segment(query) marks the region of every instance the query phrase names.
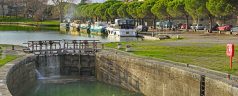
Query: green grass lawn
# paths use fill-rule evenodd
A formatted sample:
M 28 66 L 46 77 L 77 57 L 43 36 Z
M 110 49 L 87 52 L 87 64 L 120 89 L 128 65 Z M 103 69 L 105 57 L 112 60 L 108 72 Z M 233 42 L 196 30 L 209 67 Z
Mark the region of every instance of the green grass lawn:
M 32 20 L 33 19 L 21 17 L 11 17 L 7 16 L 3 18 L 4 17 L 0 16 L 0 22 L 23 22 L 29 24 L 38 24 L 53 25 L 59 25 L 60 24 L 59 20 L 49 20 L 41 21 L 37 22 Z
M 13 55 L 6 55 L 5 58 L 0 58 L 0 67 L 13 60 L 17 58 L 17 56 Z M 0 54 L 0 56 L 1 56 L 1 55 Z
M 230 73 L 236 75 L 238 75 L 238 58 L 234 58 L 233 61 L 233 68 L 231 71 L 229 68 L 229 57 L 227 57 L 225 53 L 226 51 L 226 45 L 220 44 L 197 43 L 177 44 L 174 45 L 169 42 L 174 40 L 166 40 L 164 41 L 151 41 L 131 42 L 123 42 L 122 45 L 124 45 L 124 48 L 120 50 L 124 50 L 126 44 L 131 44 L 134 51 L 130 53 L 132 53 L 136 55 L 160 59 L 173 61 L 178 62 L 200 66 L 206 68 L 223 72 Z M 117 43 L 109 43 L 105 44 L 106 47 L 115 48 L 117 47 Z M 236 53 L 235 54 L 237 57 L 238 53 Z M 236 48 L 236 52 L 238 51 Z
M 28 22 L 32 21 L 32 19 L 21 17 L 17 17 L 13 16 L 9 17 L 11 16 L 6 16 L 4 17 L 0 16 L 0 22 Z
M 59 29 L 58 25 L 57 27 L 52 27 L 44 26 L 40 27 L 28 26 L 24 26 L 10 25 L 0 25 L 0 30 L 3 31 L 32 31 L 43 30 L 47 30 L 58 31 Z
M 60 24 L 59 20 L 49 20 L 41 22 L 42 24 L 51 25 L 59 25 Z
M 21 22 L 21 24 L 17 25 L 18 24 L 4 25 L 0 25 L 0 30 L 3 31 L 29 31 L 42 30 L 46 30 L 59 31 L 59 27 L 60 23 L 59 20 L 47 20 L 39 22 L 34 21 L 31 19 L 20 17 L 15 18 L 17 17 L 0 17 L 0 22 Z M 29 25 L 27 26 L 22 26 L 24 25 Z M 37 26 L 39 27 L 34 27 Z
M 0 45 L 0 67 L 13 60 L 17 58 L 19 56 L 8 54 L 5 55 L 7 56 L 2 56 L 3 54 L 2 55 L 3 50 L 5 50 L 7 46 L 8 48 L 8 45 Z

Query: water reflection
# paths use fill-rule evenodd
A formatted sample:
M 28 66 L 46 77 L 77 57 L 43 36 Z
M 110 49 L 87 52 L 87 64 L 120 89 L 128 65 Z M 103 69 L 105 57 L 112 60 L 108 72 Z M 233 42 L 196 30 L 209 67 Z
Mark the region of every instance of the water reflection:
M 113 36 L 108 36 L 108 40 L 118 42 L 123 42 L 136 41 L 141 41 L 144 39 L 137 37 L 127 37 Z
M 105 35 L 100 36 L 84 33 L 76 32 L 78 31 L 72 32 L 64 32 L 64 33 L 56 31 L 0 31 L 0 44 L 9 44 L 20 45 L 24 45 L 22 44 L 28 41 L 39 40 L 59 40 L 66 39 L 70 40 L 74 39 L 81 40 L 100 40 L 102 42 L 113 42 L 130 41 L 134 41 L 141 40 L 140 38 L 132 37 L 111 37 L 103 36 Z
M 131 92 L 127 90 L 117 87 L 95 81 L 77 81 L 79 82 L 63 83 L 43 83 L 39 84 L 27 92 L 24 96 L 142 96 L 142 95 L 137 93 Z

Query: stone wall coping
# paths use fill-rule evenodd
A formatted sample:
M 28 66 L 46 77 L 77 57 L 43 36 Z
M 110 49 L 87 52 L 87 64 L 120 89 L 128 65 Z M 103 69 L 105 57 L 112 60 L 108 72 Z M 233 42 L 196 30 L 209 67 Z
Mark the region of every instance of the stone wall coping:
M 27 54 L 27 55 L 20 57 L 10 62 L 9 62 L 3 66 L 1 67 L 0 68 L 0 96 L 12 96 L 7 86 L 6 79 L 7 81 L 7 77 L 9 73 L 8 73 L 14 66 L 18 64 L 25 59 L 34 56 L 31 54 Z
M 234 87 L 238 87 L 238 83 L 237 85 L 238 80 L 238 76 L 233 76 L 233 74 L 230 81 L 229 79 L 228 81 L 227 76 L 229 74 L 221 72 L 205 68 L 189 64 L 188 64 L 177 62 L 172 61 L 168 60 L 161 59 L 148 57 L 140 56 L 134 54 L 119 50 L 113 49 L 103 49 L 105 50 L 101 50 L 101 52 L 99 52 L 95 55 L 100 55 L 98 56 L 105 54 L 103 55 L 111 56 L 116 55 L 121 57 L 119 58 L 127 58 L 139 60 L 147 62 L 146 66 L 153 66 L 150 64 L 158 64 L 162 66 L 169 67 L 171 67 L 181 69 L 189 72 L 194 73 L 201 75 L 205 75 L 208 79 L 209 78 L 223 82 L 228 84 Z

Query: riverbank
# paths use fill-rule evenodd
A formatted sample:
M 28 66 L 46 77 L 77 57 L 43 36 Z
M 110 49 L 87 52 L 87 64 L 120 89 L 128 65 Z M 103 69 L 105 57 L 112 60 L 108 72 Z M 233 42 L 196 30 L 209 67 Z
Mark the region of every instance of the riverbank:
M 7 63 L 12 61 L 18 58 L 19 57 L 23 56 L 24 54 L 21 49 L 23 48 L 19 46 L 14 46 L 14 50 L 12 50 L 12 45 L 8 45 L 0 44 L 0 67 L 6 64 Z
M 25 31 L 40 30 L 48 30 L 57 31 L 59 30 L 59 26 L 60 22 L 57 20 L 48 20 L 46 21 L 38 22 L 32 21 L 16 22 L 18 21 L 12 22 L 14 21 L 10 22 L 0 22 L 0 31 L 14 31 L 16 30 L 21 31 Z
M 52 27 L 48 26 L 36 26 L 26 25 L 28 26 L 24 25 L 0 25 L 0 31 L 38 31 L 45 30 L 50 31 L 48 30 L 53 31 L 58 31 L 59 29 L 58 25 L 57 27 L 55 26 Z
M 238 53 L 235 52 L 235 57 L 233 60 L 233 68 L 234 69 L 230 70 L 229 65 L 229 58 L 225 55 L 226 49 L 226 44 L 230 42 L 234 43 L 235 45 L 238 44 L 236 36 L 217 36 L 202 34 L 181 34 L 182 39 L 174 39 L 155 41 L 149 41 L 149 40 L 138 42 L 122 42 L 123 49 L 119 49 L 124 51 L 126 47 L 126 45 L 131 45 L 133 50 L 131 53 L 140 56 L 158 59 L 161 60 L 167 60 L 175 62 L 179 62 L 185 64 L 194 65 L 214 70 L 231 74 L 236 75 L 238 75 L 238 60 L 236 57 Z M 108 43 L 104 46 L 111 48 L 115 48 L 116 50 L 118 43 Z M 237 47 L 234 51 L 238 51 Z

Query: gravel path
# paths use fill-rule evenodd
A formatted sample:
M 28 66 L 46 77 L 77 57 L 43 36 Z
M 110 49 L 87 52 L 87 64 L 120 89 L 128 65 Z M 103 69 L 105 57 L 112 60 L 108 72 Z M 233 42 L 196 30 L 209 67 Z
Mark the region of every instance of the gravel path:
M 181 40 L 175 40 L 167 42 L 163 42 L 162 45 L 171 46 L 191 46 L 191 44 L 198 46 L 203 46 L 203 47 L 211 45 L 224 44 L 224 46 L 228 43 L 234 43 L 236 46 L 238 43 L 238 36 L 232 35 L 226 35 L 222 34 L 224 35 L 212 34 L 180 34 L 179 33 L 180 37 L 185 38 Z

